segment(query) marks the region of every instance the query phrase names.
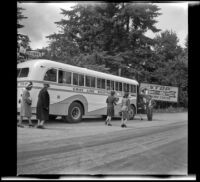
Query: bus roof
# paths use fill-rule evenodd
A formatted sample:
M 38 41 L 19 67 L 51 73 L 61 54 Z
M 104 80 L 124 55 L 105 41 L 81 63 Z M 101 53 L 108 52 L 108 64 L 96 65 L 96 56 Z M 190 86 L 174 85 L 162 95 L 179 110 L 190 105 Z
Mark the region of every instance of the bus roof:
M 63 70 L 70 71 L 78 73 L 87 74 L 85 75 L 92 76 L 107 79 L 115 81 L 127 82 L 129 83 L 138 85 L 138 83 L 136 80 L 122 77 L 114 75 L 101 72 L 92 70 L 85 68 L 80 67 L 67 64 L 44 59 L 32 59 L 34 60 L 30 60 L 20 63 L 18 63 L 17 68 L 29 67 L 33 68 L 31 67 L 43 66 L 49 68 L 55 68 Z

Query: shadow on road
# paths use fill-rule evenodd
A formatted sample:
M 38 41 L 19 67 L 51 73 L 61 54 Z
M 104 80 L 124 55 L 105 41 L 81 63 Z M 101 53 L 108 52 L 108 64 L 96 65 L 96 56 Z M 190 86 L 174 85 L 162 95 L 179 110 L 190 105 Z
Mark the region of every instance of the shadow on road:
M 103 123 L 105 122 L 105 118 L 84 118 L 80 121 L 82 122 L 72 123 L 74 122 L 68 122 L 59 117 L 58 117 L 54 120 L 50 120 L 45 123 L 48 124 L 56 124 L 54 123 L 60 124 L 58 123 L 63 124 L 73 124 L 90 123 Z M 142 119 L 141 121 L 139 117 L 135 117 L 134 120 L 128 120 L 127 125 L 130 122 L 144 122 L 161 121 L 162 123 L 162 120 L 156 118 L 151 121 L 148 121 L 147 118 L 143 117 L 143 121 Z M 117 117 L 118 118 L 112 118 L 112 121 L 110 122 L 117 122 L 121 121 L 121 118 Z M 37 125 L 38 121 L 36 119 L 32 119 L 32 123 L 35 125 Z M 23 122 L 24 124 L 28 124 L 28 120 L 26 119 L 24 119 Z

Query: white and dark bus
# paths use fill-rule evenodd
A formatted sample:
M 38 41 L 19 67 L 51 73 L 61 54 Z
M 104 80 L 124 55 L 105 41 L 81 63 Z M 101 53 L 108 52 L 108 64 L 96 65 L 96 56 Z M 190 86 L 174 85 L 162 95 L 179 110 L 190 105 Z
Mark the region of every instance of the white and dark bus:
M 93 116 L 105 116 L 107 112 L 107 108 L 106 99 L 112 90 L 116 91 L 116 96 L 120 99 L 115 107 L 115 116 L 118 117 L 121 115 L 119 113 L 120 109 L 121 101 L 125 91 L 128 91 L 131 104 L 131 117 L 133 118 L 137 111 L 137 92 L 138 82 L 134 80 L 92 70 L 57 62 L 48 60 L 40 59 L 36 59 L 17 64 L 17 109 L 19 114 L 20 108 L 20 103 L 19 101 L 21 96 L 22 90 L 25 86 L 27 82 L 31 81 L 34 84 L 30 93 L 32 100 L 32 113 L 35 114 L 39 91 L 43 88 L 43 83 L 48 83 L 50 86 L 48 90 L 50 97 L 50 118 L 52 119 L 60 116 L 70 122 L 77 122 L 81 121 L 82 117 Z

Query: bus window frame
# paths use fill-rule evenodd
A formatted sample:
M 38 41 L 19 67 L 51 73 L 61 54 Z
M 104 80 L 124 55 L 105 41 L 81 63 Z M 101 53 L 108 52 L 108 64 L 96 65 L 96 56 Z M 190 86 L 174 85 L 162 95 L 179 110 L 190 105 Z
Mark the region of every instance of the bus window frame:
M 96 87 L 97 89 L 106 90 L 106 79 L 101 77 L 96 77 Z M 98 88 L 98 82 L 97 84 L 98 80 L 99 78 L 100 80 L 100 88 Z M 103 85 L 103 81 L 104 79 L 104 83 Z M 104 89 L 103 87 L 104 84 Z
M 68 71 L 62 69 L 58 69 L 58 84 L 67 85 L 71 85 L 71 81 L 70 79 L 70 84 L 68 83 L 62 83 L 64 82 L 60 83 L 59 82 L 59 71 L 71 73 L 71 77 L 72 75 L 72 73 Z
M 77 72 L 73 72 L 73 80 L 72 85 L 75 86 L 79 86 L 79 74 Z M 77 74 L 77 85 L 75 84 L 74 83 L 74 74 Z
M 43 77 L 43 81 L 47 82 L 58 83 L 58 70 L 60 69 L 53 67 L 46 69 L 46 71 Z M 50 69 L 55 69 L 56 71 L 56 81 L 52 81 L 46 80 L 44 79 L 46 74 L 49 70 L 52 70 Z
M 111 90 L 111 80 L 107 79 L 106 80 L 106 90 L 107 90 Z M 108 88 L 108 83 L 107 85 L 108 81 L 110 82 L 109 87 L 109 89 Z
M 16 68 L 20 70 L 19 72 L 17 76 L 17 78 L 26 78 L 29 76 L 31 70 L 30 67 L 24 67 L 20 68 Z M 20 77 L 18 77 L 18 75 L 20 76 L 22 71 L 22 69 L 28 69 L 28 73 L 27 76 Z
M 85 87 L 85 75 L 80 73 L 78 73 L 78 86 L 81 87 Z M 83 76 L 84 81 L 83 79 L 83 85 L 79 85 L 79 82 L 80 76 Z

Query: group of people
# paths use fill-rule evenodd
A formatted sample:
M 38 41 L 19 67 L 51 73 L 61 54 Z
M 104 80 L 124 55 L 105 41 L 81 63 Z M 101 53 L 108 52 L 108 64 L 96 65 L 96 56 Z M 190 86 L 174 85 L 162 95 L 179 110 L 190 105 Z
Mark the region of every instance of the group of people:
M 35 127 L 39 128 L 44 129 L 44 124 L 49 118 L 49 109 L 50 99 L 48 91 L 49 85 L 50 84 L 44 83 L 44 87 L 39 91 L 36 111 L 36 115 L 38 122 L 37 126 Z M 23 90 L 21 97 L 21 106 L 20 117 L 19 121 L 17 125 L 19 127 L 25 127 L 22 124 L 23 117 L 27 117 L 29 122 L 29 127 L 34 127 L 34 126 L 31 120 L 32 112 L 31 108 L 32 100 L 30 96 L 30 92 L 29 92 L 32 88 L 33 84 L 30 81 L 25 88 Z M 128 118 L 129 120 L 130 104 L 129 93 L 125 91 L 121 104 L 121 110 L 120 108 L 121 116 L 121 127 L 127 127 L 126 125 Z M 115 91 L 111 91 L 111 93 L 106 100 L 107 106 L 107 117 L 105 123 L 105 125 L 112 126 L 111 121 L 111 120 L 114 115 L 114 107 L 120 99 L 115 96 Z M 151 107 L 154 103 L 151 96 L 149 96 L 148 101 L 147 103 L 147 98 L 143 96 L 144 107 L 146 107 L 145 110 Z M 140 119 L 143 120 L 142 116 L 140 114 Z
M 121 105 L 121 110 L 120 108 L 121 116 L 121 127 L 127 127 L 126 125 L 127 121 L 129 118 L 129 113 L 131 109 L 130 104 L 129 94 L 130 93 L 126 92 L 125 93 L 122 100 Z M 146 91 L 148 89 L 144 89 L 141 95 L 142 96 L 142 100 L 140 103 L 147 114 L 148 120 L 152 120 L 152 109 L 155 104 L 154 99 L 153 101 L 152 96 L 147 94 Z M 109 96 L 108 97 L 106 101 L 107 105 L 107 117 L 105 123 L 105 125 L 112 126 L 111 121 L 111 119 L 114 115 L 114 108 L 117 103 L 119 100 L 119 98 L 115 97 L 115 91 L 111 91 L 111 95 Z M 143 120 L 141 113 L 140 115 L 140 120 Z
M 106 101 L 107 105 L 107 117 L 105 123 L 105 125 L 112 126 L 111 121 L 111 119 L 114 115 L 114 107 L 117 103 L 119 100 L 119 98 L 115 97 L 115 91 L 111 91 L 111 95 L 109 96 L 108 97 Z M 130 105 L 130 99 L 128 98 L 129 94 L 130 93 L 126 92 L 125 93 L 122 100 L 121 107 L 121 127 L 127 127 L 126 124 L 127 121 L 129 117 Z
M 40 91 L 38 97 L 36 112 L 36 116 L 38 121 L 37 128 L 44 129 L 44 122 L 48 120 L 49 118 L 49 107 L 50 99 L 49 94 L 47 89 L 49 88 L 49 84 L 45 83 L 44 82 L 44 86 Z M 32 100 L 30 96 L 30 90 L 31 90 L 33 86 L 32 82 L 29 82 L 25 88 L 23 89 L 20 101 L 21 103 L 20 117 L 19 121 L 17 125 L 19 127 L 24 127 L 24 125 L 22 123 L 23 118 L 26 117 L 28 118 L 29 123 L 29 127 L 34 127 L 34 126 L 31 120 L 32 112 L 31 106 L 32 102 Z

